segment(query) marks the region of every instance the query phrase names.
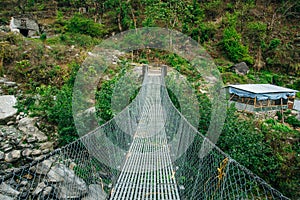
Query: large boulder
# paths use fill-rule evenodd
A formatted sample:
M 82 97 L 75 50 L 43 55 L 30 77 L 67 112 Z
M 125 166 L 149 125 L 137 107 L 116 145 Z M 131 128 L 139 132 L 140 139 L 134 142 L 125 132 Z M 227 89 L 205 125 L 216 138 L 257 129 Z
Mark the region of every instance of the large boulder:
M 2 95 L 4 96 L 0 96 L 0 124 L 5 124 L 12 119 L 17 112 L 17 109 L 15 108 L 17 100 L 16 99 L 13 95 Z
M 36 165 L 38 166 L 33 167 L 31 170 L 33 170 L 36 174 L 45 175 L 48 173 L 51 167 L 53 162 L 49 160 L 46 160 L 40 163 Z
M 0 151 L 0 161 L 4 159 L 5 157 L 5 156 L 4 152 Z
M 0 194 L 6 195 L 12 197 L 16 197 L 21 193 L 17 191 L 7 184 L 3 182 L 0 186 Z M 2 200 L 1 197 L 0 199 Z
M 0 199 L 3 200 L 14 200 L 14 198 L 4 195 L 3 196 L 0 192 Z
M 40 194 L 44 189 L 46 186 L 47 185 L 43 182 L 39 183 L 33 192 L 33 195 L 36 196 Z
M 84 200 L 105 200 L 107 196 L 107 195 L 103 190 L 102 186 L 97 184 L 93 184 L 89 185 L 89 188 L 88 195 L 81 199 Z
M 71 170 L 64 165 L 60 164 L 56 164 L 58 165 L 53 166 L 47 175 L 48 179 L 49 182 L 56 183 L 55 187 L 56 195 L 58 199 L 77 199 L 87 194 L 88 190 L 88 188 L 86 184 L 82 179 L 75 175 L 74 171 Z
M 245 62 L 241 62 L 239 63 L 238 63 L 232 66 L 231 69 L 237 73 L 237 74 L 241 75 L 245 75 L 249 73 L 249 68 Z
M 10 152 L 5 155 L 5 161 L 9 163 L 17 161 L 20 157 L 21 159 L 21 151 L 19 150 L 14 150 Z

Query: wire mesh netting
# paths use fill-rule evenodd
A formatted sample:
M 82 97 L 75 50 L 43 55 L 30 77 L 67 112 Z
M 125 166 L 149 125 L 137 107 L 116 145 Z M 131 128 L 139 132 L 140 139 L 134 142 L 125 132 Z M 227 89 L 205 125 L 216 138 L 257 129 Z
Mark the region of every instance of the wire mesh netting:
M 0 177 L 0 199 L 80 199 L 84 200 L 101 199 L 197 199 L 287 199 L 286 197 L 224 153 L 209 140 L 199 133 L 174 106 L 168 94 L 167 88 L 164 84 L 164 77 L 159 74 L 151 74 L 146 71 L 143 84 L 137 96 L 130 104 L 111 120 L 72 143 L 54 151 L 42 159 L 31 163 Z

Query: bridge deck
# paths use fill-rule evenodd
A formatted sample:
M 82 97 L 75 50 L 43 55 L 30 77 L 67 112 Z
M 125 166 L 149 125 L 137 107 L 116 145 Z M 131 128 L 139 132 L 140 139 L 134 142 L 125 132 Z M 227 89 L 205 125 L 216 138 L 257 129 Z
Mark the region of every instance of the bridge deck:
M 176 184 L 175 175 L 169 153 L 166 134 L 164 128 L 164 112 L 161 105 L 160 92 L 160 76 L 147 76 L 149 85 L 147 88 L 147 93 L 142 116 L 131 146 L 127 155 L 125 163 L 115 186 L 112 191 L 111 200 L 132 200 L 141 199 L 145 200 L 166 199 L 180 199 Z

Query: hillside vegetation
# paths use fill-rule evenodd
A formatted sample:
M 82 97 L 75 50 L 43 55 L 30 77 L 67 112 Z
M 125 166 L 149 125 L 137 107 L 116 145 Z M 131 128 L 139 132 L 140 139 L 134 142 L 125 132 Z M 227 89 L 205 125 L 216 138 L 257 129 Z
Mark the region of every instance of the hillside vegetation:
M 177 30 L 191 37 L 203 46 L 214 59 L 225 84 L 244 83 L 269 83 L 300 90 L 300 29 L 299 24 L 300 14 L 300 2 L 289 0 L 205 0 L 201 1 L 191 0 L 134 0 L 130 1 L 102 0 L 59 0 L 55 1 L 31 0 L 1 0 L 0 5 L 0 19 L 1 29 L 5 30 L 12 16 L 26 14 L 36 19 L 40 24 L 40 38 L 27 38 L 10 32 L 0 31 L 0 77 L 4 76 L 21 84 L 22 95 L 18 95 L 18 111 L 40 117 L 44 122 L 42 129 L 52 133 L 57 146 L 65 145 L 77 138 L 72 115 L 72 89 L 77 72 L 81 64 L 95 45 L 99 44 L 102 40 L 120 32 L 141 27 L 163 27 Z M 283 113 L 278 112 L 276 117 L 271 119 L 260 119 L 251 114 L 240 113 L 230 106 L 218 146 L 239 162 L 260 176 L 285 195 L 293 199 L 300 199 L 300 123 L 292 111 L 288 110 Z M 198 82 L 199 76 L 186 60 L 170 53 L 157 50 L 138 50 L 122 57 L 118 67 L 110 69 L 107 73 L 107 80 L 102 80 L 99 84 L 97 107 L 101 111 L 102 119 L 109 120 L 114 114 L 109 106 L 114 85 L 122 75 L 121 68 L 130 68 L 129 62 L 167 64 L 188 77 L 198 94 L 200 112 L 199 131 L 205 134 L 210 120 L 210 103 L 205 94 L 201 94 Z M 230 70 L 231 66 L 238 62 L 246 62 L 250 69 L 249 75 L 241 76 Z M 14 88 L 2 88 L 5 94 L 18 94 Z M 80 7 L 86 7 L 87 13 L 78 13 Z

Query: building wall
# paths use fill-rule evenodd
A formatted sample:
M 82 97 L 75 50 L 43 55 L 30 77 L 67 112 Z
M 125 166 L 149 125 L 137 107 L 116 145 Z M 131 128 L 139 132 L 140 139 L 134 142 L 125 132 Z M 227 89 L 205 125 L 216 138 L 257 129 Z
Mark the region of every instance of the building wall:
M 273 110 L 277 111 L 275 110 L 287 109 L 287 105 L 280 106 L 279 104 L 279 106 L 265 107 L 254 107 L 254 105 L 248 105 L 246 104 L 233 101 L 229 101 L 230 104 L 233 103 L 235 104 L 235 106 L 238 110 L 242 110 L 242 111 L 244 110 L 250 112 L 264 112 Z
M 293 109 L 296 110 L 300 111 L 300 100 L 295 100 L 294 103 Z

